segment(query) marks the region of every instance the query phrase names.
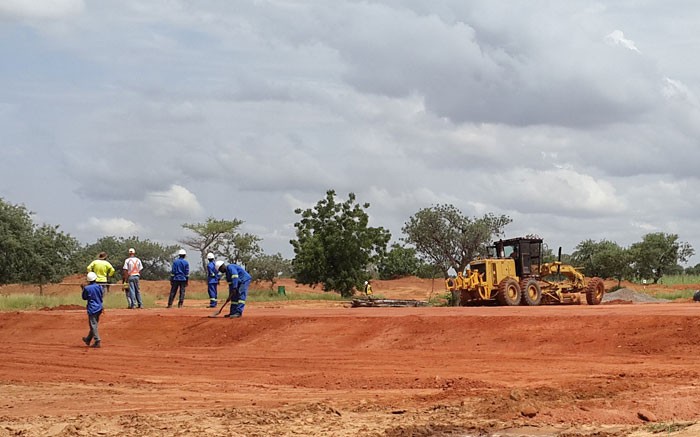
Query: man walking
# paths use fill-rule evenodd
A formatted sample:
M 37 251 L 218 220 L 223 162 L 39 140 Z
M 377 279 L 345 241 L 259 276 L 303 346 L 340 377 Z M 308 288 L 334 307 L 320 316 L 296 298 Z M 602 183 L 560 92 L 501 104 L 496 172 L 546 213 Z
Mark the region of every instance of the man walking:
M 226 265 L 224 261 L 216 261 L 217 270 L 226 275 L 226 279 L 229 285 L 229 295 L 231 303 L 230 309 L 230 313 L 223 317 L 234 318 L 238 318 L 242 317 L 246 302 L 248 287 L 252 278 L 248 272 L 240 266 L 233 263 Z
M 216 268 L 215 263 L 215 258 L 213 253 L 208 253 L 206 258 L 210 261 L 207 266 L 208 278 L 207 285 L 208 283 L 208 289 L 207 289 L 210 301 L 210 307 L 213 308 L 217 306 L 218 289 L 217 291 L 220 278 L 220 274 Z
M 94 338 L 93 348 L 101 348 L 101 341 L 98 330 L 99 318 L 103 311 L 103 302 L 104 290 L 101 285 L 96 283 L 97 275 L 93 272 L 88 272 L 87 277 L 88 285 L 84 286 L 82 290 L 82 299 L 88 301 L 86 306 L 90 330 L 88 336 L 81 338 L 88 347 Z
M 140 273 L 143 268 L 143 264 L 139 258 L 135 256 L 135 249 L 131 248 L 128 250 L 129 256 L 125 261 L 122 271 L 122 279 L 124 284 L 128 282 L 129 292 L 127 300 L 129 305 L 129 309 L 132 309 L 136 307 L 140 309 L 143 308 L 142 298 L 140 292 Z
M 179 249 L 178 256 L 173 262 L 171 270 L 171 288 L 167 308 L 171 308 L 176 294 L 179 289 L 178 308 L 182 308 L 184 303 L 186 288 L 188 284 L 189 272 L 189 262 L 185 259 L 186 255 L 186 251 L 183 249 Z
M 98 253 L 98 259 L 92 261 L 87 267 L 87 272 L 94 272 L 97 277 L 96 282 L 102 287 L 104 291 L 107 291 L 108 278 L 114 276 L 115 270 L 111 264 L 107 261 L 108 255 L 105 251 Z

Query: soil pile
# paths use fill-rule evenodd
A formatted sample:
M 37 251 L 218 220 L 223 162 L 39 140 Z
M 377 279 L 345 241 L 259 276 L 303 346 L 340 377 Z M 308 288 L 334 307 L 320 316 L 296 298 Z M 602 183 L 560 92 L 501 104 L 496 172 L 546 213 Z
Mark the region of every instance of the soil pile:
M 606 293 L 602 299 L 602 303 L 620 303 L 624 302 L 629 303 L 657 303 L 668 302 L 667 300 L 655 298 L 647 294 L 635 291 L 629 288 L 622 288 L 612 292 Z

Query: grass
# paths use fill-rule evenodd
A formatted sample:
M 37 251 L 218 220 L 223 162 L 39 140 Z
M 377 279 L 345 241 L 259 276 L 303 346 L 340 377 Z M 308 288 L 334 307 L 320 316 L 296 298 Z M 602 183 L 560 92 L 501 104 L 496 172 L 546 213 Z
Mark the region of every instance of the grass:
M 0 311 L 35 310 L 46 308 L 52 308 L 61 306 L 76 305 L 85 307 L 87 302 L 82 299 L 80 293 L 58 296 L 50 295 L 16 294 L 4 295 L 0 295 Z M 127 303 L 124 294 L 111 292 L 106 295 L 104 299 L 104 304 L 105 308 L 127 308 Z M 156 296 L 142 295 L 142 299 L 145 307 L 155 307 Z
M 700 284 L 700 275 L 665 275 L 659 280 L 659 284 L 668 285 L 696 284 Z
M 656 434 L 665 433 L 669 433 L 680 431 L 694 424 L 693 422 L 679 423 L 674 422 L 672 423 L 656 423 L 647 425 L 646 428 L 649 432 Z
M 655 298 L 668 300 L 685 299 L 692 298 L 696 290 L 674 290 L 670 292 L 652 292 L 646 293 Z
M 44 308 L 52 308 L 61 306 L 74 305 L 85 307 L 86 303 L 78 292 L 70 294 L 57 296 L 53 295 L 21 294 L 0 295 L 0 311 L 37 310 Z M 248 295 L 247 302 L 297 301 L 304 300 L 329 301 L 344 301 L 349 300 L 336 293 L 294 293 L 288 292 L 284 295 L 280 295 L 276 290 L 267 289 L 261 290 L 250 289 Z M 121 290 L 114 288 L 104 297 L 104 305 L 106 309 L 114 308 L 118 309 L 127 307 L 127 302 L 124 294 Z M 157 300 L 166 300 L 169 295 L 142 293 L 142 300 L 145 308 L 155 308 Z M 209 300 L 207 292 L 194 292 L 186 291 L 186 299 L 201 300 Z M 228 289 L 219 289 L 219 300 L 221 301 L 227 297 Z

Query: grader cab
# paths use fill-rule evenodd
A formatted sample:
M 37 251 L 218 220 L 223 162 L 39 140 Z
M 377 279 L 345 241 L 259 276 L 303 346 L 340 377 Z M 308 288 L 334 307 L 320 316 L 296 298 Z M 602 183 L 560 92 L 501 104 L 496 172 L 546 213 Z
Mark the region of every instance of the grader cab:
M 603 280 L 599 278 L 591 278 L 586 282 L 584 275 L 571 265 L 561 263 L 561 248 L 559 252 L 559 261 L 548 263 L 542 263 L 542 238 L 515 238 L 498 241 L 488 248 L 488 257 L 472 261 L 465 272 L 458 272 L 457 276 L 446 281 L 447 288 L 452 294 L 454 303 L 463 306 L 491 302 L 507 306 L 523 305 L 534 306 L 542 304 L 580 304 L 582 294 L 589 305 L 596 305 L 600 303 L 605 292 Z

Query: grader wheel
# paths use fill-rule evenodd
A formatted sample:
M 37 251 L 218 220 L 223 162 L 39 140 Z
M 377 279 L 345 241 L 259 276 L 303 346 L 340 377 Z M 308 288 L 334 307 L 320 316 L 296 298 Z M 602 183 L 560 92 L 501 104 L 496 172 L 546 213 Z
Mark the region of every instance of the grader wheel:
M 590 280 L 585 290 L 586 298 L 588 305 L 597 305 L 601 303 L 603 297 L 605 292 L 604 283 L 601 278 L 595 277 Z
M 524 279 L 520 282 L 520 286 L 522 295 L 522 305 L 532 306 L 536 306 L 540 305 L 542 298 L 542 294 L 541 289 L 537 280 L 531 278 L 529 279 Z
M 511 278 L 507 278 L 500 282 L 498 289 L 498 293 L 496 297 L 499 304 L 506 306 L 515 306 L 519 305 L 521 298 L 521 291 L 520 287 L 518 283 L 515 279 Z

